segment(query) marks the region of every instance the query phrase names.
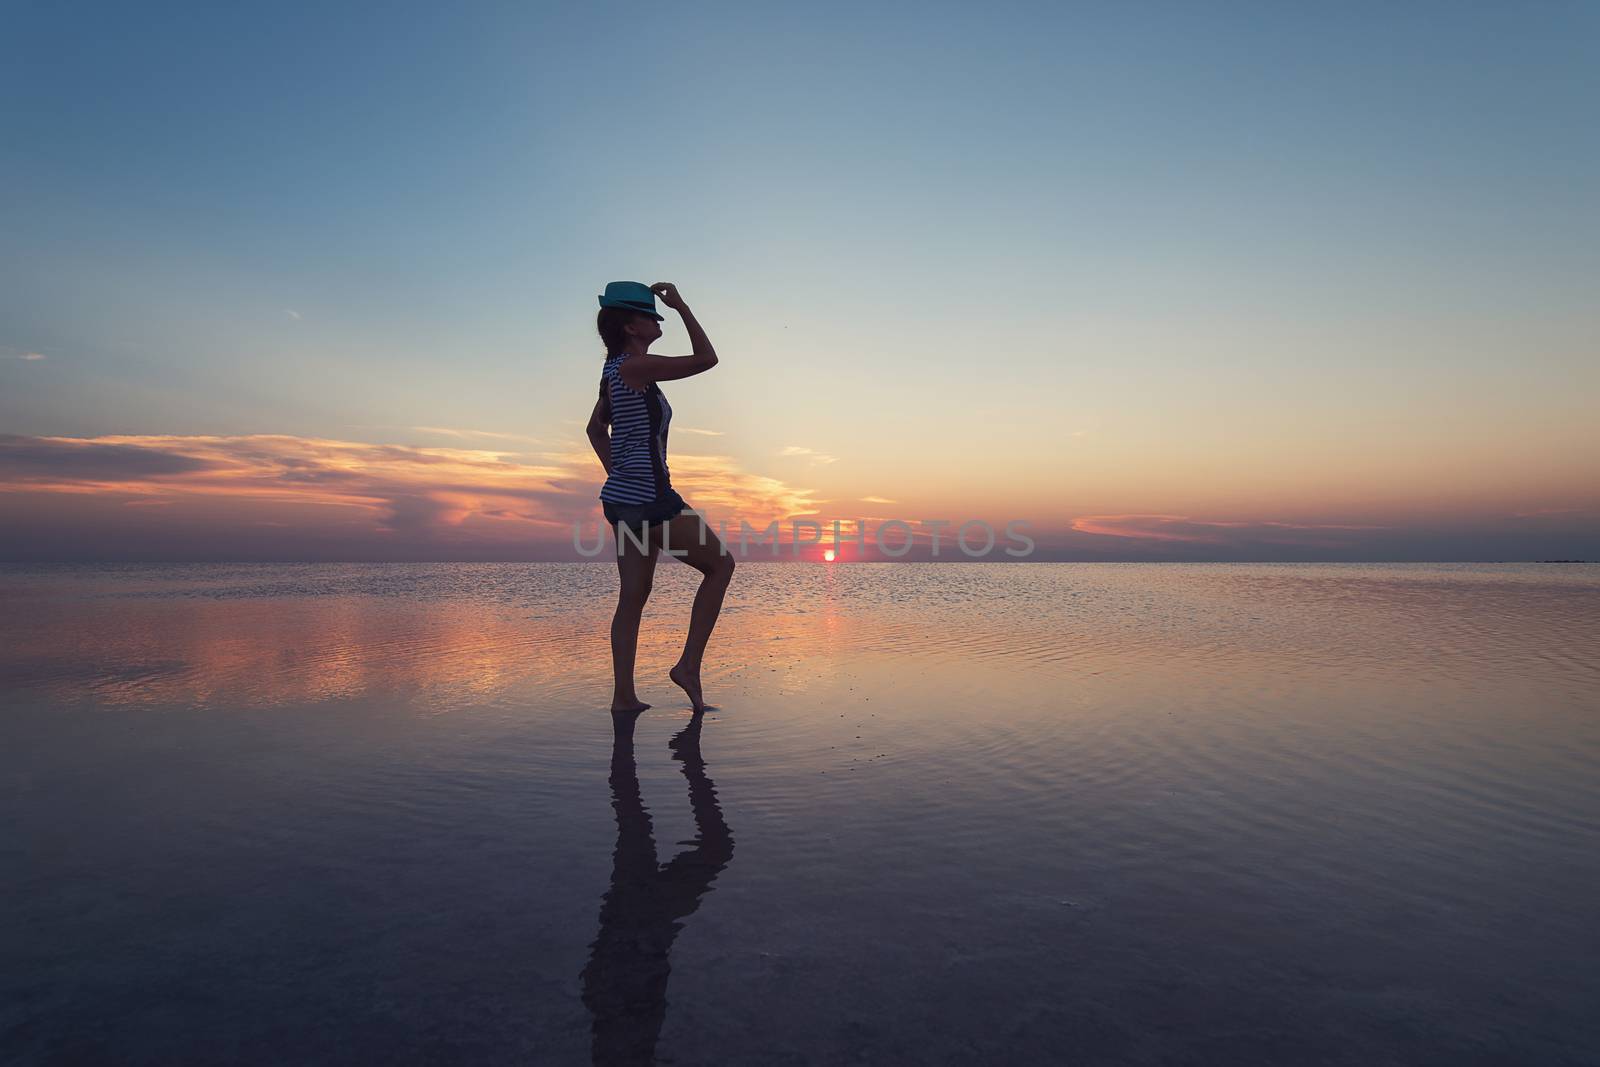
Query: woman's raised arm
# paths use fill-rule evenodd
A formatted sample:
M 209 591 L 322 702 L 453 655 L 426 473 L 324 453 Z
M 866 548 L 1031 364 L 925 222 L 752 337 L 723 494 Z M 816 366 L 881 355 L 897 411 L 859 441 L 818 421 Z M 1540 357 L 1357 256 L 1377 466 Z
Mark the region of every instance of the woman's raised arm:
M 636 390 L 642 390 L 651 382 L 683 379 L 703 372 L 718 364 L 718 357 L 707 335 L 673 284 L 662 282 L 650 286 L 668 307 L 678 311 L 688 333 L 694 350 L 691 356 L 662 356 L 649 353 L 622 361 L 619 372 L 625 384 Z

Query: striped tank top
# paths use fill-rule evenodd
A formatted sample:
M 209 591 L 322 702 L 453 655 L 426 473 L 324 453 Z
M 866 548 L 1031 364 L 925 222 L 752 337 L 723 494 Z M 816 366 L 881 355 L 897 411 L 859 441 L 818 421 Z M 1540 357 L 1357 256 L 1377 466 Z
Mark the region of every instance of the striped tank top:
M 671 409 L 664 394 L 654 381 L 642 391 L 636 391 L 625 384 L 619 373 L 620 364 L 630 355 L 624 352 L 607 356 L 600 384 L 600 396 L 608 400 L 611 417 L 611 470 L 599 494 L 600 500 L 617 504 L 641 504 L 653 501 L 671 489 L 670 477 L 666 462 L 666 448 Z

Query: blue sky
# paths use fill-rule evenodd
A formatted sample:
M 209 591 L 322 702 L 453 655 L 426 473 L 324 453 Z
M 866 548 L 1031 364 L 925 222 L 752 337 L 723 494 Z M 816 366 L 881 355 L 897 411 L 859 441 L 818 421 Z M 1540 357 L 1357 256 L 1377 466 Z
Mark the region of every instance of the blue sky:
M 442 443 L 427 427 L 529 436 L 548 449 L 580 448 L 598 362 L 593 296 L 612 278 L 677 281 L 725 356 L 717 373 L 671 390 L 678 424 L 711 430 L 729 463 L 844 499 L 874 494 L 952 507 L 951 485 L 995 507 L 1052 492 L 1078 512 L 1193 510 L 1208 500 L 1263 518 L 1292 460 L 1347 510 L 1361 508 L 1360 481 L 1385 453 L 1430 457 L 1415 480 L 1464 480 L 1452 508 L 1504 502 L 1527 466 L 1560 473 L 1534 502 L 1555 509 L 1584 507 L 1589 429 L 1600 246 L 1600 5 L 1295 4 L 1079 5 L 338 5 L 9 5 L 0 53 L 0 232 L 0 430 L 33 436 L 280 434 L 422 447 Z M 1174 450 L 1209 456 L 1204 494 L 1163 474 Z M 794 446 L 834 455 L 826 470 L 796 466 Z M 1474 481 L 1502 450 L 1515 438 L 1511 467 Z M 657 351 L 689 350 L 672 320 Z

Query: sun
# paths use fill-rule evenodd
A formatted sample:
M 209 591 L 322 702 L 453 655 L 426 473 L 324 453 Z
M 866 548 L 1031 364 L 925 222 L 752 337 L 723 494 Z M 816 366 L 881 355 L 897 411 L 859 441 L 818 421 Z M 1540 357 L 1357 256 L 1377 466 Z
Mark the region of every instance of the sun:
M 824 551 L 823 557 L 825 562 L 833 562 L 835 558 L 835 552 L 831 548 Z

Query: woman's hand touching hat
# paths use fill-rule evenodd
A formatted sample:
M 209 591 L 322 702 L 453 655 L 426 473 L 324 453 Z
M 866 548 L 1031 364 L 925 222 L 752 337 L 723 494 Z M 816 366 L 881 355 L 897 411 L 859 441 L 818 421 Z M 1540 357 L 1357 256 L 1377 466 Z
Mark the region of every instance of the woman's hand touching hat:
M 681 312 L 686 309 L 686 304 L 673 283 L 659 282 L 653 284 L 649 287 L 668 307 Z

